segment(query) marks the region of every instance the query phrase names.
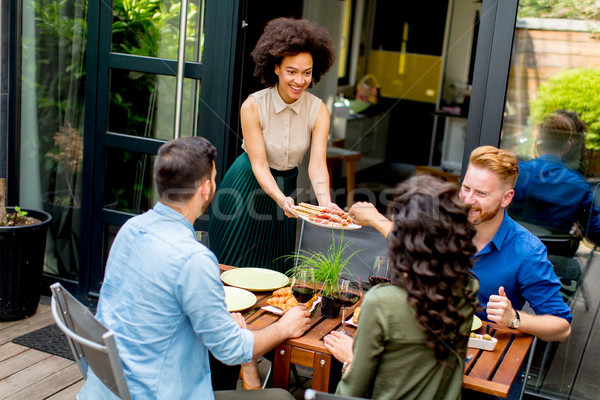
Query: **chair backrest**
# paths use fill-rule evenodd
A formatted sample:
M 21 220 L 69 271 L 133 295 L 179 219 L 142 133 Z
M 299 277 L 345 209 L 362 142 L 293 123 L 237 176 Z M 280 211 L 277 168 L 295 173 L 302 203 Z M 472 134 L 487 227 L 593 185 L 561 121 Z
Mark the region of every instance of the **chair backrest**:
M 363 398 L 344 396 L 335 394 L 320 392 L 316 391 L 312 389 L 307 389 L 305 392 L 304 399 L 307 400 L 364 400 Z
M 51 308 L 56 324 L 65 334 L 73 355 L 78 363 L 84 378 L 87 378 L 87 367 L 91 368 L 96 376 L 116 395 L 123 400 L 131 399 L 118 353 L 113 332 L 104 327 L 93 315 L 90 311 L 58 283 L 51 285 L 52 295 L 52 301 Z
M 580 237 L 575 236 L 570 232 L 549 228 L 518 219 L 514 218 L 516 222 L 528 230 L 534 235 L 539 238 L 542 243 L 546 246 L 549 255 L 557 255 L 567 257 L 573 257 L 579 246 L 581 239 Z
M 339 242 L 340 235 L 344 234 L 344 243 L 349 243 L 348 247 L 344 253 L 344 257 L 348 256 L 355 251 L 360 250 L 351 259 L 348 267 L 352 273 L 359 275 L 364 282 L 368 281 L 369 275 L 376 256 L 380 256 L 387 255 L 388 243 L 386 239 L 375 229 L 369 226 L 363 227 L 357 230 L 345 230 L 329 229 L 321 227 L 302 221 L 300 236 L 298 246 L 298 250 L 310 250 L 324 252 L 328 249 L 334 239 Z
M 573 307 L 576 293 L 582 282 L 582 272 L 580 264 L 575 258 L 549 254 L 548 259 L 553 266 L 554 271 L 560 281 L 561 285 L 560 292 L 566 304 L 571 308 Z

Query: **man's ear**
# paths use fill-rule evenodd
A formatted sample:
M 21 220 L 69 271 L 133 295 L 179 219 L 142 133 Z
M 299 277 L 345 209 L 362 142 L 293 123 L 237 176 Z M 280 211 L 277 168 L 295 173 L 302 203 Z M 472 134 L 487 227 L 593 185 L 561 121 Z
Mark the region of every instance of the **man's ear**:
M 510 189 L 504 193 L 502 200 L 501 207 L 506 208 L 511 202 L 514 196 L 514 189 Z
M 202 196 L 205 200 L 209 198 L 210 197 L 212 186 L 211 188 L 211 183 L 210 179 L 207 179 L 201 183 L 200 187 L 200 191 Z

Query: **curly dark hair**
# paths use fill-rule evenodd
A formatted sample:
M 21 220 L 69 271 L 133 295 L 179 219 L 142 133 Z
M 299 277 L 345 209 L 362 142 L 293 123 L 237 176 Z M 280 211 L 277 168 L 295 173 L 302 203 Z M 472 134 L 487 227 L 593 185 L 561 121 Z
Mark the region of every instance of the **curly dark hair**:
M 443 364 L 455 350 L 465 347 L 469 332 L 461 332 L 461 327 L 470 316 L 460 312 L 467 303 L 475 308 L 477 303 L 477 294 L 473 287 L 472 263 L 471 258 L 477 250 L 472 242 L 475 232 L 467 217 L 467 208 L 458 198 L 459 186 L 453 183 L 445 182 L 432 176 L 420 175 L 408 179 L 397 187 L 389 211 L 394 224 L 390 237 L 389 257 L 392 267 L 392 283 L 406 290 L 408 303 L 416 309 L 416 322 L 426 333 L 425 345 L 434 350 L 436 359 Z
M 322 75 L 328 71 L 335 61 L 335 54 L 333 50 L 333 42 L 327 30 L 320 26 L 305 19 L 278 18 L 268 22 L 251 55 L 255 63 L 254 75 L 261 78 L 262 83 L 269 87 L 273 86 L 278 82 L 278 78 L 274 71 L 276 65 L 280 65 L 284 57 L 296 55 L 300 53 L 310 53 L 313 59 L 312 81 L 309 87 L 314 83 L 318 83 Z

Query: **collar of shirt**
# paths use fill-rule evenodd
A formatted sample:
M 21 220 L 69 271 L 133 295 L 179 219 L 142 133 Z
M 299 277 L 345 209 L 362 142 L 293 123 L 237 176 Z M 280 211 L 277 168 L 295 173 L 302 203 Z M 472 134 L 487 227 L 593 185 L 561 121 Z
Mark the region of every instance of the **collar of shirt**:
M 155 205 L 153 208 L 154 212 L 167 219 L 177 220 L 189 230 L 191 231 L 192 235 L 195 235 L 195 231 L 193 226 L 182 214 L 165 204 L 159 201 Z
M 298 100 L 291 104 L 287 104 L 281 97 L 278 90 L 278 85 L 274 85 L 274 90 L 273 101 L 276 113 L 280 113 L 287 108 L 291 108 L 293 110 L 298 114 L 300 112 L 302 104 L 303 104 L 306 92 L 304 91 L 301 96 Z
M 479 256 L 492 252 L 494 247 L 498 251 L 500 251 L 505 240 L 511 228 L 511 224 L 512 220 L 508 215 L 505 208 L 503 219 L 501 224 L 493 239 L 475 256 Z
M 563 161 L 557 156 L 549 154 L 544 154 L 537 157 L 537 159 L 542 161 L 554 163 L 562 165 L 563 163 Z

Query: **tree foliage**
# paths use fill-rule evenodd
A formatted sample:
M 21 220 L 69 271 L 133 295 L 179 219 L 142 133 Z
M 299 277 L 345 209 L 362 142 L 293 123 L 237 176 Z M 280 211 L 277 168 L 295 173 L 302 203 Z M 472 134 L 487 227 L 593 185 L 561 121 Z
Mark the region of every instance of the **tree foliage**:
M 536 99 L 532 100 L 530 105 L 532 122 L 538 124 L 545 114 L 561 109 L 577 112 L 580 119 L 587 124 L 586 148 L 593 150 L 600 150 L 600 95 L 600 68 L 579 68 L 577 69 L 567 69 L 553 76 L 538 88 Z
M 570 19 L 596 21 L 600 20 L 600 0 L 520 0 L 518 18 L 545 18 Z

